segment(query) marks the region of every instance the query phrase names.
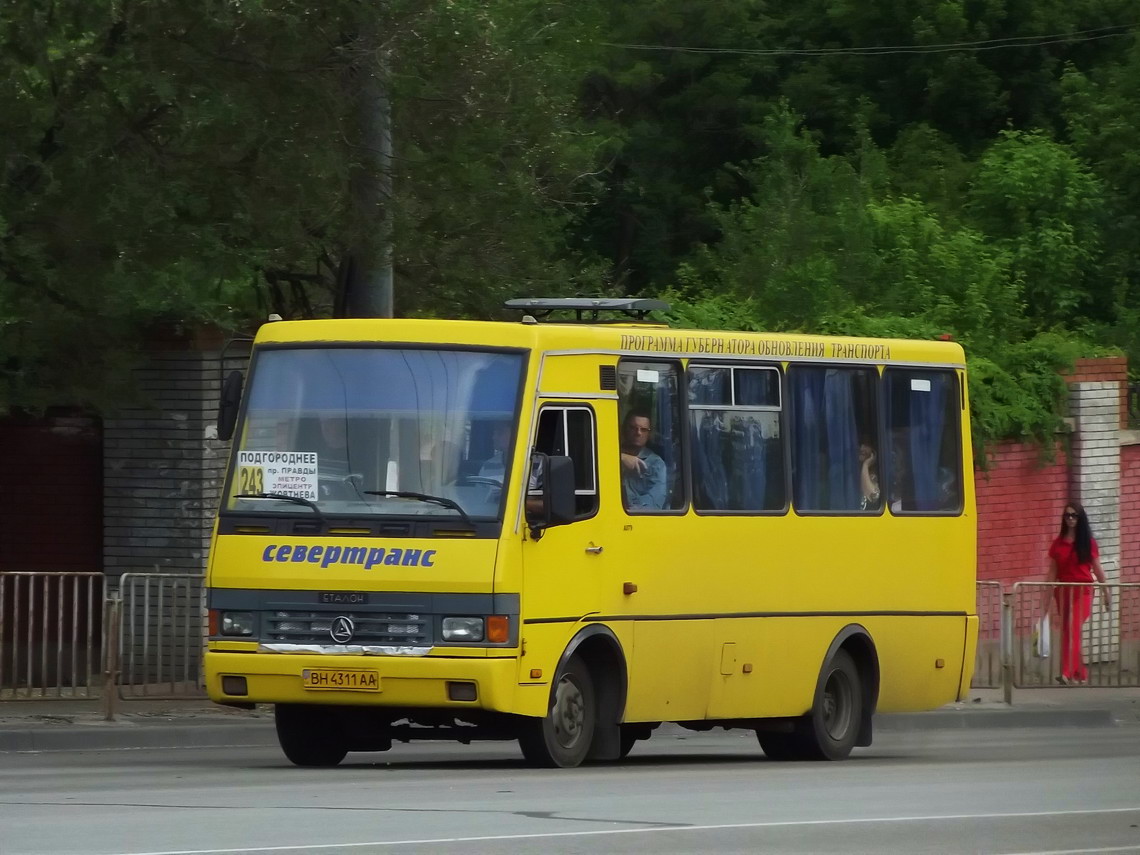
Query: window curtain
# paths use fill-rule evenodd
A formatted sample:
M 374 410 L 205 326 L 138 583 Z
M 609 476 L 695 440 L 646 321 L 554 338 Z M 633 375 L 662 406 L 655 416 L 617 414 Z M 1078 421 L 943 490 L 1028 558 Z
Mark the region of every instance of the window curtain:
M 826 413 L 829 508 L 839 510 L 858 509 L 861 504 L 861 492 L 859 476 L 858 439 L 855 415 L 854 385 L 855 373 L 851 371 L 827 369 L 824 384 L 825 409 Z
M 696 409 L 691 411 L 691 427 L 695 441 L 693 445 L 694 458 L 693 462 L 695 481 L 694 487 L 698 500 L 698 507 L 704 510 L 723 510 L 728 508 L 729 483 L 725 462 L 724 438 L 726 430 L 722 413 Z M 692 373 L 689 389 L 689 400 L 692 405 L 709 404 L 721 404 L 729 402 L 729 371 L 722 369 L 702 369 Z
M 741 480 L 741 488 L 738 493 L 739 499 L 738 508 L 750 510 L 763 510 L 766 506 L 769 443 L 763 438 L 761 426 L 752 416 L 741 418 L 738 430 L 733 433 L 739 445 L 739 451 L 734 450 L 734 460 L 743 461 L 744 465 L 738 466 Z
M 795 469 L 794 476 L 794 492 L 796 504 L 803 509 L 820 509 L 823 505 L 824 494 L 823 473 L 823 453 L 825 437 L 825 414 L 822 406 L 823 402 L 824 375 L 822 370 L 808 368 L 796 368 L 791 371 L 791 384 L 797 429 L 793 434 L 793 442 Z
M 792 391 L 797 427 L 793 439 L 795 458 L 794 487 L 797 507 L 809 510 L 849 510 L 859 508 L 861 496 L 859 478 L 858 441 L 855 411 L 854 372 L 834 369 L 797 368 L 792 371 Z
M 938 472 L 945 421 L 946 402 L 950 389 L 950 376 L 943 373 L 931 373 L 922 377 L 930 381 L 930 392 L 909 390 L 909 418 L 911 427 L 909 444 L 910 463 L 912 475 L 916 510 L 921 511 L 939 510 L 941 498 Z
M 694 446 L 694 467 L 696 471 L 696 488 L 699 498 L 699 507 L 704 510 L 723 510 L 728 508 L 728 476 L 724 462 L 724 428 L 720 414 L 707 411 L 695 411 L 693 415 L 696 442 Z
M 656 386 L 655 410 L 652 414 L 653 430 L 656 438 L 650 447 L 661 457 L 665 464 L 667 481 L 664 507 L 668 508 L 676 506 L 677 488 L 677 481 L 680 475 L 679 442 L 676 419 L 678 408 L 676 376 L 671 369 L 662 369 L 662 380 Z
M 746 461 L 746 465 L 739 467 L 742 484 L 738 496 L 740 509 L 761 510 L 767 507 L 767 498 L 769 463 L 769 444 L 764 438 L 761 425 L 761 417 L 756 414 L 750 414 L 740 419 L 739 430 L 733 434 L 739 444 L 739 451 L 734 454 L 734 460 Z M 738 387 L 738 399 L 745 402 L 767 401 L 768 383 L 771 377 L 770 372 L 752 371 L 739 371 L 736 375 Z

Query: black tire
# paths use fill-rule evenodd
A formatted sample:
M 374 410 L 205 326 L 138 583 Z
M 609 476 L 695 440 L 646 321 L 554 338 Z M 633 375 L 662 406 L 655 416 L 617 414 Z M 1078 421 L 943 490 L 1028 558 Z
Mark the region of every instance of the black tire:
M 286 757 L 295 765 L 305 767 L 334 767 L 343 760 L 348 750 L 335 718 L 327 710 L 313 706 L 278 704 L 275 708 L 275 725 L 279 743 Z
M 802 741 L 797 733 L 777 733 L 757 731 L 757 737 L 760 745 L 766 756 L 773 761 L 785 761 L 805 759 L 805 754 Z
M 857 667 L 850 655 L 842 649 L 836 651 L 821 671 L 811 712 L 798 721 L 792 733 L 757 732 L 758 741 L 765 754 L 772 760 L 842 760 L 849 756 L 856 743 L 863 714 L 863 690 Z
M 863 690 L 858 670 L 850 654 L 840 648 L 822 669 L 812 710 L 803 723 L 802 737 L 805 751 L 810 759 L 841 760 L 848 757 L 855 745 L 863 713 Z
M 578 766 L 586 759 L 594 734 L 597 719 L 596 698 L 592 679 L 584 663 L 576 658 L 572 658 L 557 672 L 552 689 L 548 711 L 545 717 L 528 721 L 519 737 L 520 748 L 527 762 L 532 766 L 548 768 L 556 767 L 571 768 Z

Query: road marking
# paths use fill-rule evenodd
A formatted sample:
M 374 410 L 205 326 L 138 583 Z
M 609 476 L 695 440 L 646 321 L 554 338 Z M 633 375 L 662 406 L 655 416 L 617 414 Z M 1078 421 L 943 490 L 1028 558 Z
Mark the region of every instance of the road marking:
M 665 827 L 639 828 L 440 838 L 433 838 L 326 844 L 308 844 L 262 847 L 186 850 L 169 850 L 127 853 L 116 853 L 116 855 L 234 855 L 238 853 L 335 851 L 366 847 L 426 845 L 597 836 L 603 835 L 800 827 L 857 824 L 923 822 L 947 820 L 1012 819 L 1069 816 L 1098 815 L 1140 812 L 1139 805 L 1134 807 L 1086 810 L 914 816 L 788 821 L 703 825 L 682 825 Z M 1076 855 L 1136 850 L 1132 847 L 1027 852 L 1023 855 Z

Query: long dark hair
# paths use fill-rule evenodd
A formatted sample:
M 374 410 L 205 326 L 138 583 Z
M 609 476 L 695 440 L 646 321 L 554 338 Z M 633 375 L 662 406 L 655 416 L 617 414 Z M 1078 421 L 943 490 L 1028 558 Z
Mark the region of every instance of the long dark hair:
M 1092 539 L 1091 527 L 1086 513 L 1082 506 L 1075 502 L 1068 502 L 1064 508 L 1071 508 L 1076 512 L 1077 518 L 1074 539 L 1074 547 L 1080 564 L 1090 564 L 1092 559 Z M 1067 533 L 1063 511 L 1059 536 L 1063 536 Z

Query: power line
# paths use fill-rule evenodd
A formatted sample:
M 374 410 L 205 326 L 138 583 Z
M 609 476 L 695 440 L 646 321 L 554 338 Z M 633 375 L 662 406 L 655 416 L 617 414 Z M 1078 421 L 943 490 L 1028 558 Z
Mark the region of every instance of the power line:
M 979 52 L 1015 48 L 1036 47 L 1062 43 L 1081 43 L 1130 35 L 1136 24 L 1124 24 L 1065 33 L 929 45 L 912 45 L 874 46 L 839 48 L 765 49 L 727 48 L 611 43 L 603 43 L 607 46 L 631 50 L 707 54 L 766 56 L 864 56 L 907 54 L 927 54 L 957 52 Z

